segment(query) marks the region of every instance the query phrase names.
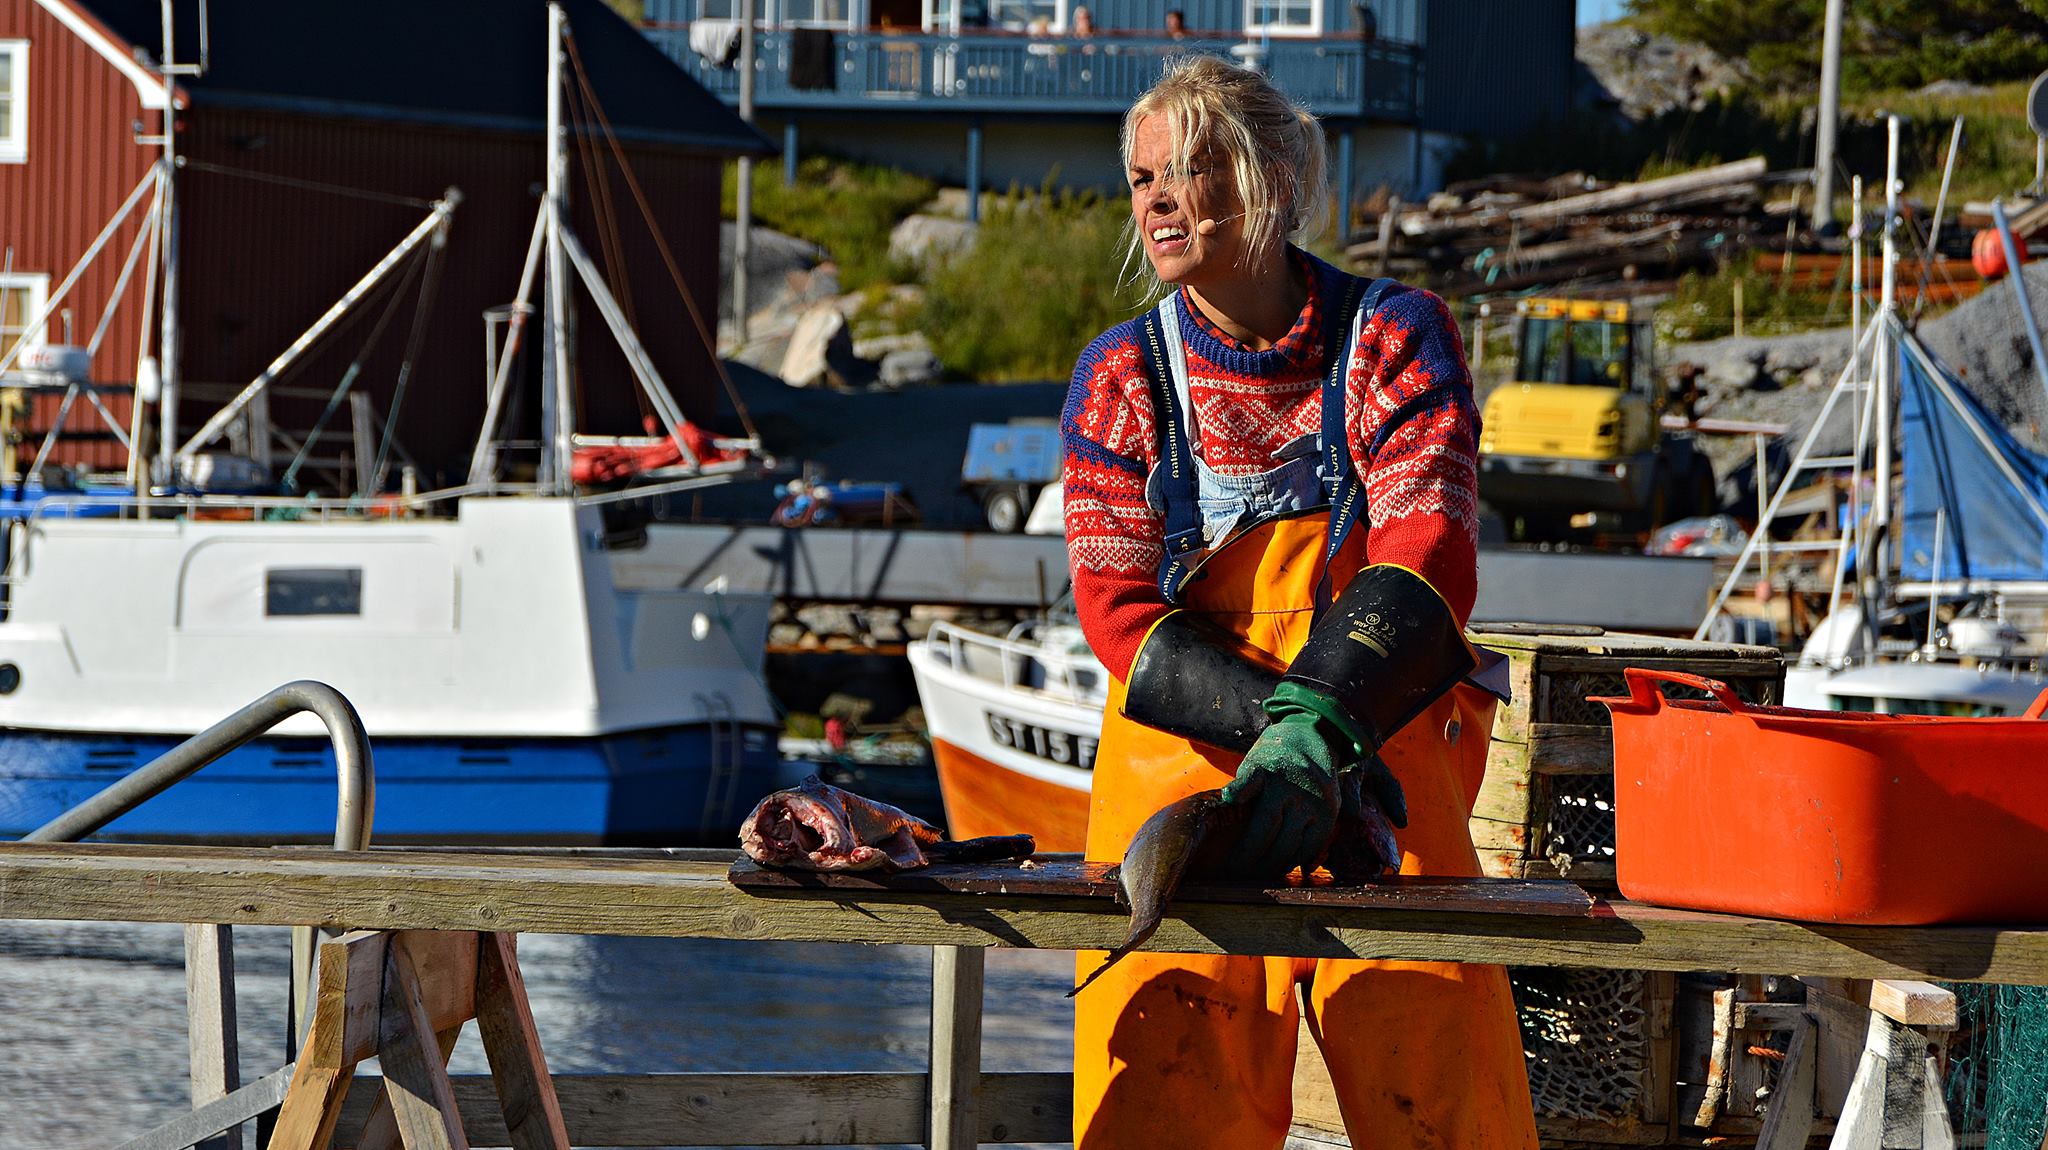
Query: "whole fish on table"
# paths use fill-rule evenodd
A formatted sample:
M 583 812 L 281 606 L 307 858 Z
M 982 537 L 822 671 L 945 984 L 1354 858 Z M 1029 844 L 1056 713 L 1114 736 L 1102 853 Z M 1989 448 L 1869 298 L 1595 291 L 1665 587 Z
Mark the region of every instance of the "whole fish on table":
M 1219 789 L 1193 794 L 1157 811 L 1138 829 L 1116 871 L 1121 901 L 1130 908 L 1131 922 L 1125 938 L 1089 976 L 1067 994 L 1072 998 L 1155 933 L 1183 881 L 1190 877 L 1224 877 L 1216 870 L 1220 859 L 1243 832 L 1246 807 L 1221 803 Z M 1341 803 L 1338 827 L 1320 863 L 1340 883 L 1357 883 L 1371 880 L 1397 867 L 1401 856 L 1388 815 L 1362 785 L 1363 771 L 1350 769 L 1339 776 Z
M 738 833 L 744 853 L 764 866 L 820 871 L 907 870 L 922 867 L 932 861 L 975 862 L 1030 857 L 1036 846 L 1030 835 L 992 836 L 949 843 L 940 829 L 900 809 L 825 783 L 813 774 L 796 787 L 770 794 L 745 818 Z

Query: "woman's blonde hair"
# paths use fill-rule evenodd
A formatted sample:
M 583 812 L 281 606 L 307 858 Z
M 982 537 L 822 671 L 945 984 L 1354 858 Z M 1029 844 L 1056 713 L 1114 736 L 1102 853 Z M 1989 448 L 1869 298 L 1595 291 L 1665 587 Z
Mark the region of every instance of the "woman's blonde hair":
M 1175 151 L 1172 161 L 1175 174 L 1191 172 L 1199 154 L 1228 169 L 1243 217 L 1246 261 L 1255 266 L 1265 261 L 1282 241 L 1305 242 L 1320 232 L 1327 210 L 1327 159 L 1323 131 L 1311 113 L 1287 99 L 1263 75 L 1208 55 L 1190 55 L 1169 61 L 1160 80 L 1134 103 L 1122 120 L 1121 153 L 1128 172 L 1139 120 L 1152 115 L 1164 115 Z M 1135 217 L 1125 223 L 1127 280 L 1143 283 L 1152 296 L 1163 288 L 1145 256 Z

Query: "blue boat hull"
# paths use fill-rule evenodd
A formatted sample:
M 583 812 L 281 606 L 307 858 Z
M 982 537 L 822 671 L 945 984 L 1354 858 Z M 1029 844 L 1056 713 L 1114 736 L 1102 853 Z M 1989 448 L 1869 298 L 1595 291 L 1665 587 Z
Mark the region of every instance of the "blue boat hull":
M 702 724 L 579 739 L 381 738 L 373 741 L 375 784 L 373 843 L 731 844 L 742 815 L 774 786 L 777 742 L 769 728 L 742 728 L 736 767 L 713 778 L 713 732 Z M 336 816 L 336 772 L 331 748 L 324 739 L 266 739 L 238 749 L 109 824 L 94 838 L 108 840 L 332 843 Z M 0 732 L 0 837 L 19 838 L 177 744 L 175 736 Z

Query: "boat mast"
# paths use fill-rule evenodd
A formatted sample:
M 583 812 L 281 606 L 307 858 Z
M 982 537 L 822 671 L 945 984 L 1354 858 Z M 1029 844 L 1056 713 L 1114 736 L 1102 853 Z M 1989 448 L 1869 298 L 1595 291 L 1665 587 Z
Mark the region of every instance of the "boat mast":
M 1880 231 L 1882 257 L 1879 306 L 1871 322 L 1880 329 L 1872 345 L 1872 384 L 1875 389 L 1875 486 L 1867 548 L 1874 593 L 1865 597 L 1864 621 L 1871 630 L 1867 651 L 1876 652 L 1876 610 L 1889 593 L 1890 528 L 1892 519 L 1892 501 L 1897 344 L 1894 326 L 1896 319 L 1897 242 L 1901 120 L 1896 114 L 1886 116 L 1888 136 L 1884 218 Z
M 184 70 L 175 66 L 173 1 L 161 0 L 162 53 L 158 64 L 166 99 L 162 117 L 162 176 L 158 209 L 162 234 L 161 309 L 159 325 L 158 479 L 174 487 L 179 400 L 180 366 L 178 361 L 179 259 L 180 231 L 176 192 L 176 99 L 173 76 Z
M 573 495 L 572 466 L 573 413 L 569 347 L 572 321 L 568 305 L 568 270 L 562 235 L 566 212 L 568 157 L 563 119 L 564 78 L 562 72 L 566 16 L 558 3 L 548 4 L 548 89 L 546 117 L 547 166 L 544 214 L 546 218 L 546 262 L 543 325 L 550 352 L 543 362 L 542 427 L 548 447 L 540 468 L 540 486 L 545 494 Z

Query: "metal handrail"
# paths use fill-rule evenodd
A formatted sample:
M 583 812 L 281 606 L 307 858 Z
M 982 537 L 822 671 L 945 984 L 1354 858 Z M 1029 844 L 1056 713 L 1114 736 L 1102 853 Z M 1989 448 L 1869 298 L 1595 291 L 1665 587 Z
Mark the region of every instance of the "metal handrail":
M 989 682 L 997 682 L 967 670 L 964 647 L 979 647 L 997 655 L 1002 676 L 999 684 L 1007 690 L 1029 690 L 1054 699 L 1084 705 L 1094 702 L 1076 680 L 1076 672 L 1091 671 L 1101 665 L 1092 655 L 1073 654 L 1039 645 L 996 636 L 945 622 L 934 622 L 925 641 L 932 646 L 944 644 L 948 661 L 954 669 Z M 1019 673 L 1025 663 L 1034 663 L 1045 671 L 1045 686 L 1024 684 Z
M 334 844 L 336 850 L 362 850 L 368 847 L 374 806 L 374 773 L 369 738 L 355 709 L 339 691 L 324 683 L 302 679 L 279 687 L 23 837 L 25 842 L 71 842 L 83 838 L 162 791 L 297 714 L 312 713 L 324 723 L 336 754 L 338 779 L 337 817 Z

